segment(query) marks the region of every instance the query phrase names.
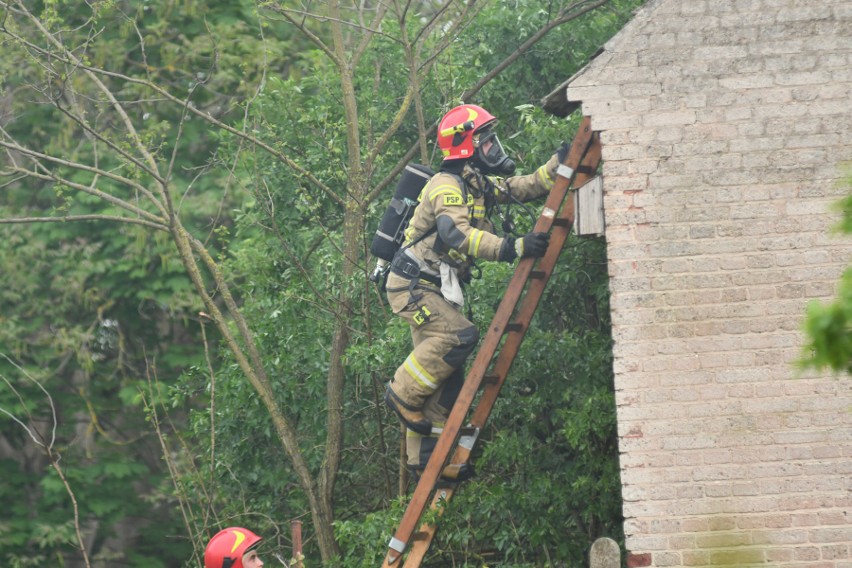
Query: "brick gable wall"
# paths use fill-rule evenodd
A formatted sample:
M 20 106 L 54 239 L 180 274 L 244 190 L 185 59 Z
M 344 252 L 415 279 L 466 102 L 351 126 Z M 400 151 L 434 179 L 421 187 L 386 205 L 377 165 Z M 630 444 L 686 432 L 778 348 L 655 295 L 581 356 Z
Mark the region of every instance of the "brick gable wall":
M 833 235 L 830 227 L 839 219 L 830 207 L 850 189 L 837 183 L 844 175 L 841 163 L 852 160 L 852 0 L 652 0 L 591 64 L 568 83 L 567 99 L 580 102 L 602 139 L 606 217 L 626 541 L 631 566 L 767 566 L 852 567 L 852 377 L 798 376 L 793 366 L 802 346 L 801 324 L 808 300 L 831 298 L 842 270 L 852 261 L 852 238 Z

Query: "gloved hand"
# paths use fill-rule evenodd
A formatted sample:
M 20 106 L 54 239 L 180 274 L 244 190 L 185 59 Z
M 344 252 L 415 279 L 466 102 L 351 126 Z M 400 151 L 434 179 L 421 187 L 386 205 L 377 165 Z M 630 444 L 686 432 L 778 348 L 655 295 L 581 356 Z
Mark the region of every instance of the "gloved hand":
M 498 254 L 498 261 L 509 262 L 509 263 L 513 262 L 517 255 L 515 247 L 515 239 L 507 235 L 504 239 Z
M 538 232 L 530 232 L 515 241 L 514 245 L 515 251 L 518 257 L 531 257 L 540 258 L 546 253 L 549 243 L 550 233 Z
M 563 143 L 555 152 L 559 163 L 562 164 L 565 160 L 571 148 L 571 144 L 567 142 L 563 142 Z

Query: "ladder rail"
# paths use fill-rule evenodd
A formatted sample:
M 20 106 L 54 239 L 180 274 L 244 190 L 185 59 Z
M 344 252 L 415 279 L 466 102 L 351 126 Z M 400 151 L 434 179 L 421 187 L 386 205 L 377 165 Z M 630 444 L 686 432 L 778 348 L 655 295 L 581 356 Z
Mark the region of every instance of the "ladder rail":
M 473 426 L 483 427 L 495 403 L 496 399 L 513 363 L 540 300 L 570 232 L 574 216 L 573 201 L 570 194 L 559 217 L 569 223 L 556 223 L 553 229 L 551 240 L 553 244 L 539 263 L 539 269 L 542 273 L 540 277 L 531 279 L 528 284 L 527 292 L 523 299 L 516 315 L 516 319 L 525 323 L 522 330 L 508 334 L 492 370 L 492 374 L 499 378 L 500 385 L 489 385 L 484 390 L 470 421 Z M 600 147 L 592 140 L 580 166 L 592 166 L 585 163 L 587 159 L 596 165 L 600 158 Z M 592 175 L 579 170 L 574 179 L 575 187 L 585 183 Z M 458 463 L 454 459 L 452 463 Z
M 510 357 L 503 357 L 507 352 L 516 351 L 519 347 L 527 328 L 518 333 L 509 333 L 491 373 L 498 378 L 497 382 L 487 384 L 483 391 L 470 422 L 471 426 L 483 428 L 489 416 L 514 358 L 514 354 Z M 558 258 L 565 240 L 570 232 L 572 223 L 558 223 L 554 225 L 552 241 L 557 245 L 549 249 L 538 268 L 543 272 L 542 277 L 530 280 L 528 291 L 518 312 L 517 320 L 530 321 Z M 403 568 L 418 568 L 425 557 L 437 531 L 437 525 L 424 523 L 415 534 Z M 583 159 L 582 166 L 587 166 L 577 173 L 573 184 L 575 188 L 584 184 L 594 175 L 586 170 L 595 170 L 600 160 L 600 144 L 595 140 Z M 455 492 L 455 487 L 438 490 L 432 500 L 431 508 L 439 518 L 443 513 L 446 505 L 452 498 Z M 473 449 L 458 445 L 450 463 L 465 463 L 470 459 Z M 573 201 L 564 205 L 559 218 L 574 221 Z M 517 341 L 517 348 L 508 344 Z M 540 291 L 533 290 L 536 286 L 541 287 Z
M 586 157 L 594 138 L 589 118 L 585 116 L 569 153 L 559 171 L 560 176 L 548 197 L 534 230 L 547 233 L 552 227 L 560 211 L 566 207 L 570 208 L 568 223 L 556 223 L 554 234 L 558 236 L 539 263 L 543 271 L 537 272 L 531 283 L 532 294 L 528 293 L 519 313 L 525 318 L 519 326 L 509 326 L 515 311 L 533 272 L 534 258 L 521 259 L 469 370 L 467 377 L 428 462 L 422 474 L 400 523 L 390 542 L 383 566 L 389 568 L 401 558 L 430 500 L 434 508 L 453 494 L 451 489 L 442 489 L 431 499 L 438 479 L 457 440 L 462 426 L 504 336 L 508 335 L 498 358 L 500 375 L 484 389 L 489 394 L 484 411 L 479 411 L 482 401 L 473 416 L 482 423 L 472 422 L 474 427 L 484 425 L 515 356 L 569 231 L 573 215 L 573 202 L 563 205 L 569 188 L 578 174 L 577 170 Z M 459 448 L 455 450 L 469 456 L 471 449 Z M 427 549 L 435 530 L 428 535 Z

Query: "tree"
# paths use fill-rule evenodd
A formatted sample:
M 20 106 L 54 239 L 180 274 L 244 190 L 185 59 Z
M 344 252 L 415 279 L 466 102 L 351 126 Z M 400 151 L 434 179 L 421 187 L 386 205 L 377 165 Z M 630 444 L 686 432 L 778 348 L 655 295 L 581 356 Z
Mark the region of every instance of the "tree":
M 852 315 L 852 268 L 846 268 L 840 280 L 837 300 L 828 303 L 816 301 L 809 303 L 804 327 L 808 338 L 804 348 L 801 364 L 804 368 L 829 369 L 836 372 L 852 373 Z M 839 201 L 837 209 L 841 212 L 842 217 L 836 229 L 838 233 L 845 235 L 852 234 L 852 194 Z M 852 177 L 847 177 L 844 183 L 852 188 Z
M 344 446 L 348 363 L 361 348 L 360 340 L 375 340 L 370 323 L 372 289 L 366 284 L 365 235 L 381 204 L 376 201 L 412 156 L 430 162 L 429 142 L 440 111 L 462 100 L 470 100 L 553 29 L 605 5 L 622 13 L 632 2 L 601 1 L 567 4 L 550 12 L 536 11 L 534 3 L 517 5 L 533 13 L 527 34 L 514 48 L 502 39 L 496 44 L 505 52 L 486 70 L 470 59 L 479 55 L 472 26 L 480 18 L 495 18 L 500 8 L 477 2 L 321 4 L 263 3 L 259 13 L 244 4 L 218 6 L 217 19 L 191 19 L 176 32 L 165 19 L 117 5 L 93 5 L 78 13 L 48 3 L 42 13 L 22 1 L 4 2 L 5 65 L 20 71 L 10 90 L 14 106 L 40 116 L 5 117 L 0 135 L 9 198 L 3 224 L 88 222 L 99 228 L 120 222 L 129 238 L 155 244 L 188 275 L 194 297 L 177 285 L 173 292 L 211 321 L 227 351 L 221 356 L 224 373 L 236 371 L 251 387 L 252 395 L 233 383 L 223 385 L 247 400 L 254 396 L 284 452 L 311 515 L 321 558 L 330 562 L 339 552 L 333 531 L 335 493 Z M 285 337 L 302 334 L 294 324 L 316 315 L 287 304 L 266 312 L 275 276 L 283 277 L 289 297 L 305 300 L 321 315 L 326 342 L 318 348 L 299 345 L 300 354 L 284 353 L 301 367 L 278 367 Z M 44 199 L 32 209 L 56 208 L 48 215 L 26 215 L 28 190 L 39 189 Z M 324 396 L 323 420 L 288 403 L 300 399 L 312 402 Z M 273 65 L 270 56 L 307 41 L 312 47 Z M 262 255 L 270 241 L 285 251 L 261 271 Z M 235 220 L 221 214 L 233 198 L 240 210 Z M 226 193 L 232 187 L 248 190 L 255 203 Z M 240 61 L 248 81 L 222 62 Z M 248 40 L 257 44 L 250 57 L 239 57 Z M 271 316 L 288 314 L 283 333 Z M 205 204 L 206 219 L 188 206 Z M 320 391 L 311 380 L 319 373 L 325 377 Z M 381 378 L 365 371 L 366 387 Z M 493 94 L 498 106 L 513 96 Z M 213 385 L 213 372 L 197 371 Z M 235 34 L 230 26 L 237 23 L 245 33 Z M 371 413 L 381 422 L 377 404 Z M 167 2 L 152 7 L 168 11 Z

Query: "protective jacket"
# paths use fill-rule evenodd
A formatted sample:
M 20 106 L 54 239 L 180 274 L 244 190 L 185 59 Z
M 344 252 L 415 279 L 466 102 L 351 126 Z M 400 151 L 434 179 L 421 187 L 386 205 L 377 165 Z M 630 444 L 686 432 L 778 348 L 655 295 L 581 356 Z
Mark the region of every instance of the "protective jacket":
M 531 174 L 504 179 L 483 175 L 466 163 L 461 177 L 445 172 L 440 172 L 431 179 L 421 192 L 419 203 L 408 226 L 404 246 L 409 246 L 408 251 L 425 264 L 425 269 L 421 267 L 427 274 L 440 275 L 440 261 L 464 271 L 473 259 L 498 260 L 507 238 L 495 235 L 489 209 L 496 204 L 509 201 L 508 193 L 520 201 L 529 201 L 547 194 L 553 185 L 558 161 L 555 154 L 549 161 Z
M 396 371 L 388 387 L 388 395 L 405 409 L 421 411 L 433 427 L 432 434 L 421 435 L 409 428 L 406 438 L 408 465 L 415 471 L 425 466 L 437 440 L 438 432 L 449 413 L 464 381 L 464 363 L 479 341 L 478 329 L 461 313 L 460 302 L 449 299 L 446 290 L 446 277 L 464 273 L 473 259 L 511 260 L 515 253 L 512 238 L 494 235 L 490 209 L 509 200 L 508 193 L 520 201 L 528 201 L 546 195 L 553 186 L 558 160 L 555 155 L 532 174 L 504 179 L 488 177 L 466 164 L 459 175 L 445 171 L 435 175 L 423 189 L 407 231 L 405 244 L 395 257 L 387 282 L 387 296 L 392 310 L 410 324 L 413 350 Z M 512 254 L 500 253 L 508 248 Z

